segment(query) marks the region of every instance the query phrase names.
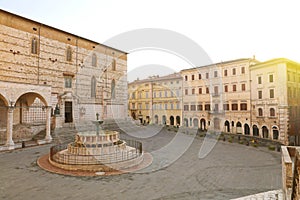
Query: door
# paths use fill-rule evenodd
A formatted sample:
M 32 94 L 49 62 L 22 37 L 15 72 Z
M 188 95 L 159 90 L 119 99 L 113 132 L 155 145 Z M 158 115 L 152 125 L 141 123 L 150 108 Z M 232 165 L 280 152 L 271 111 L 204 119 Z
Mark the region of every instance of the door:
M 65 123 L 71 123 L 73 122 L 72 107 L 72 102 L 65 102 Z

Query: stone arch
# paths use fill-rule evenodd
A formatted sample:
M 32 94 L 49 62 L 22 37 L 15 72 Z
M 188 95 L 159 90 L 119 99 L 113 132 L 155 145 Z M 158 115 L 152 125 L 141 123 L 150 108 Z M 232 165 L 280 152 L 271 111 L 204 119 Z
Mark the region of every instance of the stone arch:
M 165 115 L 163 115 L 162 118 L 162 124 L 165 125 L 166 125 L 167 119 Z
M 242 134 L 243 133 L 242 129 L 242 125 L 241 122 L 238 121 L 236 124 L 236 133 L 238 134 Z
M 224 124 L 225 128 L 225 132 L 230 132 L 230 123 L 227 119 Z
M 174 116 L 170 116 L 170 125 L 174 125 Z
M 199 126 L 199 122 L 198 118 L 194 118 L 193 121 L 193 127 L 198 128 Z
M 277 126 L 273 126 L 272 128 L 272 132 L 273 138 L 274 140 L 278 140 L 279 138 L 279 130 Z
M 269 131 L 267 127 L 265 126 L 263 126 L 262 129 L 262 134 L 263 138 L 269 138 Z
M 205 130 L 206 128 L 206 121 L 203 117 L 200 121 L 200 128 L 201 130 Z
M 253 125 L 253 129 L 252 133 L 253 131 L 253 136 L 257 136 L 258 138 L 259 134 L 259 130 L 257 126 L 258 125 Z
M 188 127 L 188 119 L 186 118 L 184 118 L 184 126 L 187 127 Z
M 158 115 L 155 115 L 154 118 L 154 123 L 157 124 L 158 124 Z
M 7 124 L 7 109 L 9 105 L 9 103 L 7 99 L 2 95 L 0 93 L 0 114 L 1 112 L 0 119 L 0 127 L 5 127 Z
M 176 116 L 176 125 L 180 126 L 181 122 L 180 116 Z
M 244 126 L 244 134 L 246 135 L 250 135 L 250 129 L 249 125 L 245 123 Z

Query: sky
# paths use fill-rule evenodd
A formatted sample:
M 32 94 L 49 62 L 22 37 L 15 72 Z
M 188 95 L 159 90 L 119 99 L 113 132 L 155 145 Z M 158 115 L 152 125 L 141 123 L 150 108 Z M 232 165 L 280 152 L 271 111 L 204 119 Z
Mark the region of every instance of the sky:
M 0 8 L 5 10 L 83 37 L 102 43 L 119 34 L 136 29 L 149 28 L 167 29 L 182 34 L 202 47 L 213 63 L 241 58 L 249 58 L 255 56 L 258 61 L 264 61 L 275 58 L 284 57 L 300 63 L 300 13 L 298 0 L 188 0 L 184 1 L 172 0 L 153 0 L 149 1 L 135 0 L 111 0 L 107 1 L 97 0 L 0 0 Z M 129 52 L 128 59 L 128 73 L 144 66 L 158 66 L 146 73 L 137 73 L 140 79 L 150 75 L 167 73 L 183 69 L 192 67 L 189 63 L 174 54 L 156 50 Z M 161 66 L 166 66 L 166 70 L 162 70 Z M 131 75 L 132 79 L 137 78 Z

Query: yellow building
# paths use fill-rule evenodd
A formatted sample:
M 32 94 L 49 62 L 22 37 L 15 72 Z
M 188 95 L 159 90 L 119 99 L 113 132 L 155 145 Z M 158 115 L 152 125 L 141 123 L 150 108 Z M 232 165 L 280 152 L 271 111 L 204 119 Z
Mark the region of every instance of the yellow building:
M 127 54 L 124 52 L 49 26 L 5 11 L 0 9 L 0 113 L 0 143 L 5 144 L 10 148 L 14 148 L 14 141 L 22 140 L 31 138 L 34 133 L 33 129 L 23 134 L 25 128 L 21 127 L 23 131 L 17 131 L 20 125 L 35 125 L 34 131 L 38 125 L 42 125 L 41 129 L 45 129 L 46 123 L 46 140 L 51 142 L 50 127 L 74 126 L 81 121 L 95 120 L 97 116 L 102 119 L 111 118 L 123 118 L 127 116 L 127 80 L 126 76 L 127 66 Z
M 281 141 L 285 143 L 285 144 L 300 145 L 300 64 L 290 60 L 282 58 L 278 58 L 250 66 L 251 84 L 251 102 L 252 106 L 251 119 L 251 126 L 253 130 L 253 135 L 257 136 Z
M 157 76 L 153 76 L 143 80 L 137 80 L 132 82 L 128 84 L 129 104 L 129 114 L 133 119 L 140 120 L 141 123 L 145 124 L 152 123 L 156 124 L 169 125 L 180 126 L 181 124 L 182 113 L 181 109 L 182 95 L 182 79 L 180 73 L 176 73 L 161 77 Z

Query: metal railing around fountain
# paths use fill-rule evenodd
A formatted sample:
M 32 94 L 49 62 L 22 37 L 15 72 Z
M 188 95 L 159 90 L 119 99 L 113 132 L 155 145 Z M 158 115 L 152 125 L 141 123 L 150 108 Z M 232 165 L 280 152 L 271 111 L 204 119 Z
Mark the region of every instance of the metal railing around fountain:
M 67 143 L 65 144 L 61 144 L 54 146 L 50 148 L 50 160 L 62 164 L 74 164 L 74 165 L 78 164 L 82 165 L 101 164 L 106 164 L 119 162 L 131 160 L 140 157 L 142 154 L 142 143 L 138 141 L 132 140 L 127 140 L 125 141 L 127 146 L 131 147 L 133 148 L 129 150 L 110 153 L 101 154 L 99 155 L 85 155 L 80 158 L 82 159 L 78 159 L 75 155 L 69 154 L 58 154 L 59 152 L 67 149 L 68 145 Z M 86 147 L 87 149 L 90 147 Z

